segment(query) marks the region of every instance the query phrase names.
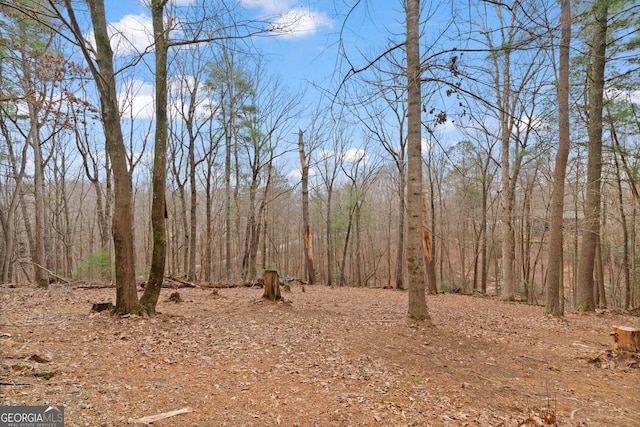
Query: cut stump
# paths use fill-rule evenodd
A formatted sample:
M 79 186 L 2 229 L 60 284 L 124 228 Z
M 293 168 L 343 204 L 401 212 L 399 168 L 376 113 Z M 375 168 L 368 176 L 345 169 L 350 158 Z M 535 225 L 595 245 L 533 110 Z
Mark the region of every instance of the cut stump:
M 614 326 L 611 334 L 613 342 L 613 350 L 616 351 L 640 352 L 640 328 L 636 328 L 624 326 Z
M 276 270 L 265 270 L 264 275 L 264 289 L 263 298 L 268 299 L 272 301 L 276 301 L 281 299 L 281 295 L 280 291 L 278 274 Z
M 94 303 L 92 306 L 91 311 L 94 312 L 98 312 L 107 311 L 105 310 L 113 311 L 114 307 L 112 302 L 106 302 L 104 303 Z

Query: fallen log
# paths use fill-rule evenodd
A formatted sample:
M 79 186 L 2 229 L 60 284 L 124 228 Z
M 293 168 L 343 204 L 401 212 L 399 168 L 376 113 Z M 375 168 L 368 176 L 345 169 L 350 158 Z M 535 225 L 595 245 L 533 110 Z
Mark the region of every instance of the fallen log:
M 180 283 L 183 286 L 178 286 L 181 287 L 185 287 L 194 288 L 198 287 L 197 285 L 191 282 L 186 281 L 182 279 L 172 276 L 166 276 L 164 277 L 172 281 Z
M 201 283 L 198 285 L 202 288 L 209 289 L 225 289 L 230 288 L 249 287 L 254 286 L 250 283 Z

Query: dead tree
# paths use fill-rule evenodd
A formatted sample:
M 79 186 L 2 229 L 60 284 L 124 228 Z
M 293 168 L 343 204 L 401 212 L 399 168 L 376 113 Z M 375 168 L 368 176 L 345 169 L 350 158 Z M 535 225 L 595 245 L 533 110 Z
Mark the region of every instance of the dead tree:
M 268 299 L 272 301 L 277 301 L 281 299 L 281 295 L 280 291 L 279 282 L 278 272 L 275 270 L 265 270 L 264 275 L 264 289 L 263 298 Z

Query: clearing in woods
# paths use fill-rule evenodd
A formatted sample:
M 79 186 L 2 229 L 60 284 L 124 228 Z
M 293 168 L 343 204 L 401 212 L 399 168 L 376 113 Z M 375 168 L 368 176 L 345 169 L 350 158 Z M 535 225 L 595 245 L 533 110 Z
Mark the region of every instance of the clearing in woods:
M 286 302 L 263 301 L 260 288 L 203 289 L 179 288 L 181 303 L 168 299 L 173 290 L 163 289 L 156 318 L 122 317 L 90 312 L 92 304 L 115 299 L 115 289 L 87 289 L 54 284 L 44 291 L 29 286 L 0 288 L 1 405 L 65 405 L 66 426 L 123 426 L 145 417 L 189 407 L 191 411 L 153 422 L 155 426 L 507 426 L 549 425 L 570 426 L 640 426 L 640 372 L 637 355 L 611 353 L 611 326 L 640 327 L 640 317 L 612 311 L 588 314 L 568 313 L 564 319 L 546 318 L 541 307 L 502 302 L 494 298 L 447 294 L 427 298 L 433 324 L 416 323 L 406 319 L 407 294 L 392 290 L 309 286 L 282 293 Z

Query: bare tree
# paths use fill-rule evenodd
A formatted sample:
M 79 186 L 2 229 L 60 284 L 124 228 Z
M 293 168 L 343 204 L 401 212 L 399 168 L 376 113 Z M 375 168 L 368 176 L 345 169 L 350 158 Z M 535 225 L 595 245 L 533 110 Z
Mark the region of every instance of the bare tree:
M 115 311 L 119 313 L 140 313 L 135 280 L 133 236 L 132 193 L 132 180 L 127 161 L 127 155 L 121 126 L 112 51 L 108 32 L 103 0 L 87 0 L 95 37 L 95 59 L 84 38 L 84 34 L 75 16 L 75 10 L 70 0 L 64 0 L 67 17 L 57 8 L 57 2 L 50 1 L 50 5 L 72 33 L 91 71 L 100 95 L 101 115 L 105 134 L 106 146 L 112 165 L 114 181 L 114 202 L 118 207 L 113 216 L 112 229 L 115 255 L 116 301 Z
M 553 187 L 551 207 L 550 230 L 547 275 L 547 283 L 545 299 L 545 313 L 555 316 L 562 316 L 564 312 L 564 300 L 563 271 L 564 267 L 563 244 L 564 205 L 566 172 L 570 146 L 569 97 L 569 79 L 571 32 L 571 0 L 561 0 L 561 34 L 559 50 L 558 75 L 558 81 L 556 86 L 558 105 L 559 143 L 555 161 Z
M 0 224 L 2 228 L 3 242 L 3 251 L 2 262 L 0 270 L 0 283 L 8 283 L 11 279 L 12 266 L 14 258 L 14 247 L 15 243 L 14 230 L 14 220 L 22 189 L 22 182 L 25 176 L 27 161 L 27 152 L 29 145 L 25 142 L 20 153 L 15 153 L 13 145 L 15 144 L 9 130 L 10 122 L 9 117 L 3 106 L 0 110 L 0 131 L 6 142 L 6 156 L 8 160 L 8 172 L 4 174 L 7 178 L 2 184 L 3 197 L 0 201 Z
M 577 294 L 576 308 L 580 311 L 591 311 L 595 310 L 594 289 L 594 265 L 596 254 L 596 248 L 599 236 L 600 220 L 602 160 L 603 102 L 607 40 L 608 2 L 599 0 L 594 2 L 592 11 L 594 19 L 593 33 L 591 44 L 591 61 L 589 73 L 589 111 L 588 134 L 589 138 L 587 172 L 587 186 L 581 248 L 578 271 L 579 276 Z
M 389 155 L 397 171 L 398 178 L 397 186 L 398 208 L 396 260 L 395 269 L 395 288 L 404 290 L 404 267 L 405 223 L 406 199 L 405 195 L 406 185 L 406 158 L 407 140 L 405 132 L 406 118 L 406 89 L 399 84 L 390 84 L 389 86 L 376 88 L 382 99 L 382 105 L 378 105 L 375 101 L 363 101 L 361 109 L 367 113 L 366 117 L 358 117 L 362 125 L 382 146 Z M 387 110 L 394 121 L 389 124 Z M 396 75 L 394 80 L 400 77 Z
M 347 133 L 345 127 L 337 127 L 333 130 L 332 141 L 332 145 L 326 147 L 320 151 L 315 163 L 320 175 L 324 190 L 326 210 L 325 215 L 325 253 L 326 273 L 326 283 L 329 287 L 333 285 L 334 268 L 334 250 L 333 246 L 334 234 L 333 214 L 334 202 L 334 195 L 337 181 L 341 169 L 340 166 L 344 152 L 343 148 L 346 144 Z M 314 126 L 314 139 L 319 140 L 322 131 Z M 325 120 L 321 118 L 317 121 L 321 123 Z M 318 118 L 318 113 L 313 116 Z
M 255 69 L 254 87 L 249 96 L 250 103 L 243 111 L 243 126 L 239 129 L 241 148 L 245 155 L 245 161 L 249 167 L 249 203 L 247 209 L 246 227 L 242 263 L 242 279 L 251 281 L 257 277 L 257 255 L 259 243 L 265 220 L 264 215 L 267 204 L 271 196 L 269 192 L 271 185 L 274 159 L 278 158 L 285 152 L 284 147 L 277 151 L 279 141 L 282 141 L 290 130 L 294 109 L 298 103 L 298 99 L 289 95 L 278 80 L 268 78 L 262 67 L 259 63 Z M 260 196 L 259 190 L 262 185 L 262 191 Z M 263 262 L 262 268 L 266 267 Z
M 298 149 L 301 168 L 302 204 L 303 227 L 305 248 L 306 271 L 309 284 L 315 284 L 315 272 L 311 230 L 309 215 L 309 191 L 308 187 L 309 181 L 309 166 L 307 161 L 307 157 L 311 153 L 305 153 L 303 134 L 303 130 L 299 130 L 298 135 Z
M 406 37 L 407 93 L 408 100 L 407 115 L 407 152 L 408 156 L 407 171 L 407 254 L 409 289 L 408 316 L 419 321 L 430 318 L 427 308 L 425 294 L 426 288 L 423 257 L 422 228 L 422 201 L 423 181 L 421 149 L 422 145 L 421 128 L 421 116 L 422 106 L 421 83 L 420 42 L 419 38 L 420 0 L 407 0 L 405 5 L 406 19 Z

